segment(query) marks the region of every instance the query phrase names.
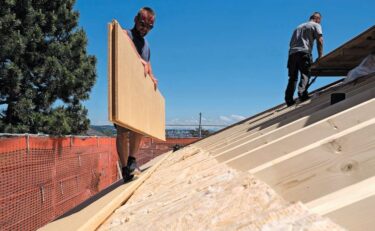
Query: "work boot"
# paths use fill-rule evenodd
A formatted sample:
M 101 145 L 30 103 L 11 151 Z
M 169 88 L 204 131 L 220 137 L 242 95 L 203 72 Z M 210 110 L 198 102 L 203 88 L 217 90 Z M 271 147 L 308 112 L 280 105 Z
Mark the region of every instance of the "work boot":
M 298 93 L 299 100 L 302 102 L 308 100 L 310 98 L 307 92 L 303 92 L 305 93 L 300 94 L 302 93 Z
M 287 106 L 289 107 L 295 104 L 295 100 L 291 99 L 293 100 L 287 100 L 285 101 Z
M 136 168 L 137 170 L 137 166 L 136 159 L 134 157 L 130 156 L 128 158 L 127 166 L 123 167 L 122 170 L 123 179 L 125 183 L 131 181 L 134 177 L 134 172 Z
M 122 174 L 124 183 L 126 183 L 130 181 L 134 178 L 134 176 L 127 166 L 125 167 L 123 167 L 122 170 Z

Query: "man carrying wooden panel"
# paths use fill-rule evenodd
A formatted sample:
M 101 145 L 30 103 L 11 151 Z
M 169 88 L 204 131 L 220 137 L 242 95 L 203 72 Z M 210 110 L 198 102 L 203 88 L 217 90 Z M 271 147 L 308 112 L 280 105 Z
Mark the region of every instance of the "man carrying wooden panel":
M 147 40 L 144 38 L 147 34 L 153 27 L 155 19 L 155 13 L 151 8 L 147 7 L 142 7 L 134 19 L 135 26 L 130 30 L 124 30 L 132 40 L 137 51 L 140 57 L 141 61 L 144 66 L 145 76 L 148 74 L 151 78 L 154 84 L 155 90 L 157 87 L 157 80 L 153 75 L 151 66 L 150 61 L 150 49 Z M 133 172 L 137 167 L 136 160 L 134 156 L 139 149 L 140 143 L 141 143 L 142 135 L 138 133 L 122 127 L 118 125 L 115 125 L 117 132 L 116 144 L 117 150 L 122 167 L 122 173 L 124 182 L 128 182 L 134 177 Z

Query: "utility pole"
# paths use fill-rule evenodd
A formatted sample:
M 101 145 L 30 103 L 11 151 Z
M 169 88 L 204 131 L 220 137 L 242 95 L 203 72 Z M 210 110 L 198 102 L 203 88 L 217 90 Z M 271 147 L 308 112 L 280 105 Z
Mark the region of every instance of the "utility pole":
M 199 132 L 199 138 L 203 137 L 202 136 L 202 127 L 201 122 L 202 114 L 200 111 L 199 116 L 199 128 L 198 126 Z

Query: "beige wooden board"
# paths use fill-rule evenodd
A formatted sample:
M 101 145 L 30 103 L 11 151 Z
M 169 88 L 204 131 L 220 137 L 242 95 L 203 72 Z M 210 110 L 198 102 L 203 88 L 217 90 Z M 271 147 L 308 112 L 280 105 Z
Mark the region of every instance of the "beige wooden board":
M 353 231 L 370 231 L 375 229 L 375 196 L 367 198 L 327 214 L 326 216 L 342 226 L 348 230 Z
M 312 114 L 308 116 L 303 117 L 282 127 L 271 126 L 266 129 L 260 131 L 247 140 L 240 142 L 242 143 L 235 142 L 236 145 L 227 145 L 225 149 L 219 150 L 222 151 L 211 152 L 211 154 L 215 156 L 217 160 L 222 161 L 226 161 L 247 152 L 268 144 L 271 144 L 277 140 L 294 132 L 318 122 L 323 119 L 333 115 L 360 103 L 375 97 L 375 90 L 368 90 L 345 101 L 345 103 L 339 103 L 323 109 Z M 311 142 L 312 140 L 308 138 L 307 141 Z
M 234 141 L 232 145 L 227 145 L 223 148 L 210 152 L 220 161 L 226 161 L 239 155 L 246 152 L 261 146 L 272 142 L 276 140 L 293 132 L 313 124 L 321 120 L 360 103 L 375 97 L 375 90 L 371 89 L 364 92 L 358 95 L 352 97 L 348 99 L 344 102 L 333 105 L 320 110 L 313 113 L 308 116 L 303 117 L 295 121 L 280 127 L 276 125 L 273 125 L 262 130 L 248 137 L 248 139 L 239 141 Z
M 370 177 L 364 180 L 353 184 L 341 189 L 329 194 L 323 196 L 315 200 L 308 202 L 306 205 L 310 210 L 319 214 L 324 215 L 348 206 L 375 195 L 375 176 Z
M 108 65 L 109 119 L 111 122 L 139 133 L 161 140 L 165 140 L 165 101 L 159 90 L 154 88 L 154 84 L 149 76 L 144 77 L 144 69 L 139 56 L 131 40 L 126 33 L 116 21 L 114 21 L 108 25 Z
M 252 133 L 262 130 L 262 131 L 277 128 L 322 109 L 330 106 L 330 94 L 337 92 L 345 92 L 348 98 L 356 94 L 360 93 L 364 90 L 368 89 L 375 84 L 374 75 L 370 75 L 359 79 L 357 81 L 345 84 L 338 83 L 329 87 L 325 87 L 321 90 L 314 93 L 313 99 L 307 102 L 291 107 L 282 107 L 269 111 L 260 114 L 240 125 L 227 130 L 214 136 L 195 143 L 196 146 L 203 148 L 215 155 L 219 151 L 225 149 L 228 145 L 233 147 L 243 142 L 255 134 Z
M 227 144 L 233 142 L 232 136 L 233 136 L 240 132 L 241 133 L 247 130 L 255 125 L 260 123 L 263 121 L 267 121 L 274 118 L 279 115 L 291 110 L 291 108 L 287 108 L 285 104 L 281 104 L 276 106 L 265 111 L 261 112 L 246 119 L 231 127 L 226 128 L 211 136 L 201 140 L 194 144 L 198 147 L 203 148 L 209 151 L 214 146 L 221 146 L 221 141 Z M 314 94 L 325 89 L 329 89 L 338 84 L 341 81 L 338 81 L 318 89 L 310 93 Z
M 345 92 L 348 99 L 356 95 L 361 94 L 365 91 L 375 88 L 375 80 L 374 76 L 370 76 L 358 82 L 340 86 L 332 92 L 330 91 L 324 93 L 320 96 L 313 99 L 309 102 L 296 108 L 287 108 L 274 114 L 274 118 L 270 118 L 266 121 L 258 120 L 241 131 L 238 131 L 234 134 L 225 138 L 225 139 L 218 140 L 216 147 L 212 145 L 206 148 L 212 155 L 217 156 L 223 152 L 228 151 L 234 147 L 243 145 L 247 142 L 260 136 L 266 133 L 284 126 L 305 116 L 310 116 L 314 113 L 325 109 L 326 108 L 330 107 L 330 94 L 334 92 Z M 346 100 L 337 104 L 346 104 L 347 100 Z
M 231 159 L 224 161 L 233 167 L 244 171 L 260 167 L 260 166 L 295 151 L 305 148 L 309 145 L 324 139 L 328 138 L 360 123 L 370 119 L 375 118 L 375 100 L 373 99 L 354 107 L 346 110 L 345 111 L 334 115 L 311 125 L 286 135 L 266 144 L 244 152 Z
M 344 131 L 340 136 L 329 138 L 314 148 L 308 147 L 306 151 L 301 153 L 296 153 L 283 161 L 272 164 L 268 167 L 254 174 L 267 183 L 281 195 L 288 200 L 300 200 L 303 202 L 309 202 L 366 179 L 375 175 L 375 158 L 374 154 L 375 146 L 375 118 Z

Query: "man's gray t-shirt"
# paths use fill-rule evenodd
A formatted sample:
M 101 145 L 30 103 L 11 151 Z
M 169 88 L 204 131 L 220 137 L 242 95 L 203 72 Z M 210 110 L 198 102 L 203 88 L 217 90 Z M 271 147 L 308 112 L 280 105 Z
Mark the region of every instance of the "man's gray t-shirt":
M 319 35 L 322 35 L 322 29 L 321 25 L 312 21 L 309 21 L 298 26 L 293 33 L 290 43 L 289 55 L 297 52 L 301 52 L 310 53 L 312 52 L 314 40 L 318 38 Z

